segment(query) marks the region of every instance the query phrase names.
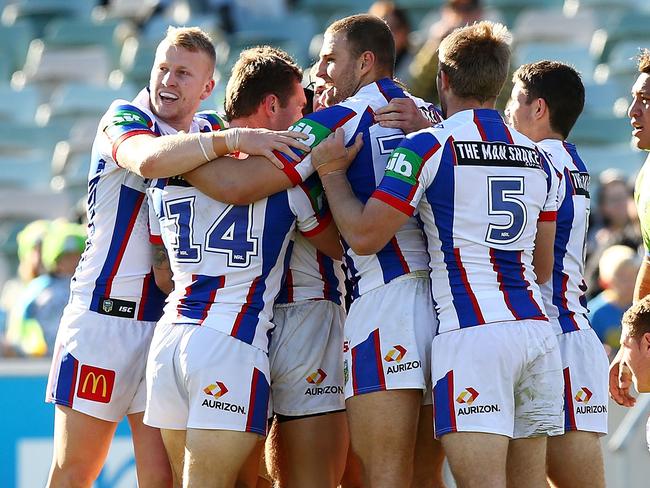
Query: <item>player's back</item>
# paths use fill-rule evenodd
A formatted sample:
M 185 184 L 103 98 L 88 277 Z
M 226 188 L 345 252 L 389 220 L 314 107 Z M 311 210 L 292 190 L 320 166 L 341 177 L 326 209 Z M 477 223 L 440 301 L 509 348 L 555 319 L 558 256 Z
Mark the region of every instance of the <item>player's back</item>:
M 557 334 L 590 328 L 587 312 L 586 285 L 584 278 L 584 251 L 590 211 L 590 201 L 589 186 L 590 176 L 586 167 L 573 144 L 555 139 L 539 141 L 538 146 L 542 148 L 553 166 L 562 176 L 558 193 L 558 204 L 554 250 L 554 265 L 552 279 L 542 285 L 542 290 L 546 311 Z
M 267 333 L 271 327 L 272 307 L 279 290 L 285 264 L 285 254 L 293 235 L 297 215 L 305 231 L 318 225 L 308 203 L 292 197 L 300 194 L 294 189 L 282 192 L 249 205 L 234 206 L 213 200 L 194 188 L 180 177 L 158 180 L 149 191 L 152 210 L 152 234 L 161 236 L 169 255 L 173 276 L 174 288 L 165 307 L 164 321 L 181 324 L 197 324 L 214 328 L 266 351 L 268 343 Z
M 492 322 L 528 319 L 545 319 L 540 291 L 535 282 L 532 259 L 538 220 L 554 217 L 557 180 L 552 178 L 550 166 L 530 140 L 505 124 L 495 110 L 467 110 L 458 113 L 432 129 L 420 132 L 408 138 L 392 157 L 387 167 L 387 190 L 413 198 L 422 191 L 418 208 L 428 240 L 433 296 L 439 308 L 440 332 Z M 420 181 L 420 188 L 408 186 L 411 181 Z

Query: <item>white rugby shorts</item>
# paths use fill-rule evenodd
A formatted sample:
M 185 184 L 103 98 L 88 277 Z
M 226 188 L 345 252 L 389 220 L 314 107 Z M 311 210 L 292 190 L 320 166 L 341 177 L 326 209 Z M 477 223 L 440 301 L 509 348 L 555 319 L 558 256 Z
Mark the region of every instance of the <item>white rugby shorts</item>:
M 564 383 L 564 425 L 565 431 L 580 431 L 595 432 L 601 434 L 607 434 L 608 382 L 609 362 L 604 348 L 593 329 L 583 329 L 558 335 L 558 339 L 562 360 Z
M 272 403 L 274 413 L 286 416 L 303 416 L 345 410 L 343 366 L 343 325 L 345 321 L 345 311 L 341 306 L 328 300 L 307 300 L 296 303 L 276 305 L 274 309 L 274 328 L 269 349 Z
M 364 294 L 353 302 L 345 323 L 344 362 L 345 398 L 372 392 L 399 389 L 419 389 L 423 391 L 423 404 L 431 404 L 431 378 L 430 371 L 431 345 L 437 325 L 437 316 L 432 302 L 428 272 L 423 271 L 411 273 L 395 279 L 389 283 Z
M 64 310 L 57 335 L 47 386 L 46 401 L 70 407 L 74 410 L 107 421 L 118 422 L 126 415 L 144 411 L 146 398 L 145 381 L 146 358 L 156 323 L 99 314 L 72 300 Z
M 433 394 L 434 410 L 434 434 L 438 438 L 447 433 L 460 432 L 492 433 L 515 438 L 525 438 L 544 435 L 557 435 L 563 432 L 562 412 L 563 402 L 562 364 L 557 339 L 550 325 L 546 321 L 524 320 L 475 326 L 443 333 L 434 338 L 432 351 L 433 377 L 435 382 Z
M 240 431 L 266 435 L 269 394 L 269 367 L 267 353 L 226 334 L 204 326 L 184 324 L 177 325 L 160 322 L 155 331 L 147 364 L 147 400 L 144 421 L 147 425 L 164 429 L 178 430 L 199 429 Z

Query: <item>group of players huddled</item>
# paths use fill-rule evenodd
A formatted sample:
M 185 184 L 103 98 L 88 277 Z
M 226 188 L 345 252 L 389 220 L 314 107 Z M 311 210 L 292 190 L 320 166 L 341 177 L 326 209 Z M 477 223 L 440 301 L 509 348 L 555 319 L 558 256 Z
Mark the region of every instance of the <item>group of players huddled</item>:
M 443 487 L 442 464 L 446 456 L 458 487 L 548 487 L 604 487 L 604 469 L 598 436 L 607 433 L 607 357 L 586 316 L 583 252 L 590 205 L 588 169 L 567 137 L 584 106 L 584 87 L 576 70 L 558 62 L 542 61 L 517 68 L 504 122 L 494 103 L 509 75 L 511 35 L 503 25 L 484 21 L 452 31 L 440 44 L 437 80 L 441 109 L 413 96 L 394 78 L 395 47 L 386 22 L 365 13 L 338 20 L 328 27 L 314 74 L 318 81 L 313 104 L 304 95 L 302 71 L 286 52 L 267 46 L 244 50 L 234 67 L 226 89 L 225 118 L 212 111 L 196 112 L 214 88 L 215 50 L 209 37 L 198 28 L 171 28 L 157 50 L 149 85 L 132 101 L 116 100 L 101 120 L 92 151 L 88 190 L 88 239 L 59 329 L 47 390 L 47 400 L 56 404 L 54 457 L 48 483 L 52 487 L 90 487 L 103 466 L 117 423 L 126 415 L 131 425 L 139 487 L 333 487 Z M 259 475 L 268 430 L 265 455 L 269 474 Z

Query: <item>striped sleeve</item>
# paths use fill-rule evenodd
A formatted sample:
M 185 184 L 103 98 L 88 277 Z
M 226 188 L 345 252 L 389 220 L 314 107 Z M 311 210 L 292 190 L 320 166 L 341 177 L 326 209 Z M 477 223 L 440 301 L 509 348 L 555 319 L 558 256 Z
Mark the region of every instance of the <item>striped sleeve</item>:
M 407 136 L 402 142 L 392 153 L 388 160 L 384 175 L 379 185 L 371 197 L 378 199 L 409 216 L 412 216 L 423 193 L 430 183 L 427 176 L 428 172 L 423 172 L 426 163 L 441 147 L 437 139 L 429 131 L 423 131 Z
M 201 132 L 206 132 L 210 131 L 215 132 L 226 129 L 228 127 L 227 123 L 216 111 L 211 110 L 201 111 L 196 113 L 195 117 L 207 123 L 201 128 Z
M 159 218 L 160 208 L 162 203 L 161 200 L 160 190 L 155 187 L 152 187 L 147 190 L 148 216 L 149 240 L 152 244 L 161 245 L 163 244 L 161 233 Z
M 149 116 L 143 111 L 137 107 L 125 101 L 117 101 L 112 104 L 107 113 L 103 119 L 103 125 L 102 129 L 109 139 L 112 147 L 112 156 L 114 161 L 119 165 L 116 156 L 117 150 L 122 142 L 130 137 L 141 134 L 147 134 L 152 136 L 156 136 L 155 132 L 152 130 L 153 122 Z
M 343 126 L 357 115 L 355 111 L 350 108 L 339 105 L 335 105 L 306 116 L 291 126 L 289 130 L 300 132 L 308 137 L 301 142 L 313 148 L 339 127 Z M 278 151 L 273 152 L 283 164 L 283 170 L 295 186 L 306 180 L 314 172 L 310 154 L 294 148 L 293 152 L 300 157 L 300 161 L 295 161 L 286 154 Z M 346 133 L 346 144 L 352 135 Z
M 547 197 L 543 208 L 539 216 L 539 221 L 548 221 L 553 222 L 557 220 L 557 213 L 559 202 L 559 198 L 561 197 L 560 188 L 561 175 L 549 161 L 542 151 L 539 151 L 540 157 L 547 179 Z

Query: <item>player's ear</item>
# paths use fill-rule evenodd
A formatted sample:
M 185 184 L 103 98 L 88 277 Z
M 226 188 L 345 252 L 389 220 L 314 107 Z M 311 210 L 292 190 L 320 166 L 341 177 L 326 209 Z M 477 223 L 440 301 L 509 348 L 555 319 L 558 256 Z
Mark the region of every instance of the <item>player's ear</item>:
M 274 115 L 277 111 L 279 107 L 279 101 L 277 97 L 273 94 L 269 94 L 264 98 L 262 103 L 266 114 L 269 116 Z
M 650 333 L 644 333 L 640 341 L 641 350 L 643 354 L 646 358 L 650 358 Z
M 375 54 L 370 51 L 364 51 L 360 57 L 360 64 L 359 64 L 362 74 L 369 72 L 375 64 Z
M 547 101 L 542 98 L 537 98 L 535 101 L 535 116 L 536 114 L 537 118 L 540 118 L 544 117 L 546 113 L 548 113 L 549 108 L 546 102 Z

